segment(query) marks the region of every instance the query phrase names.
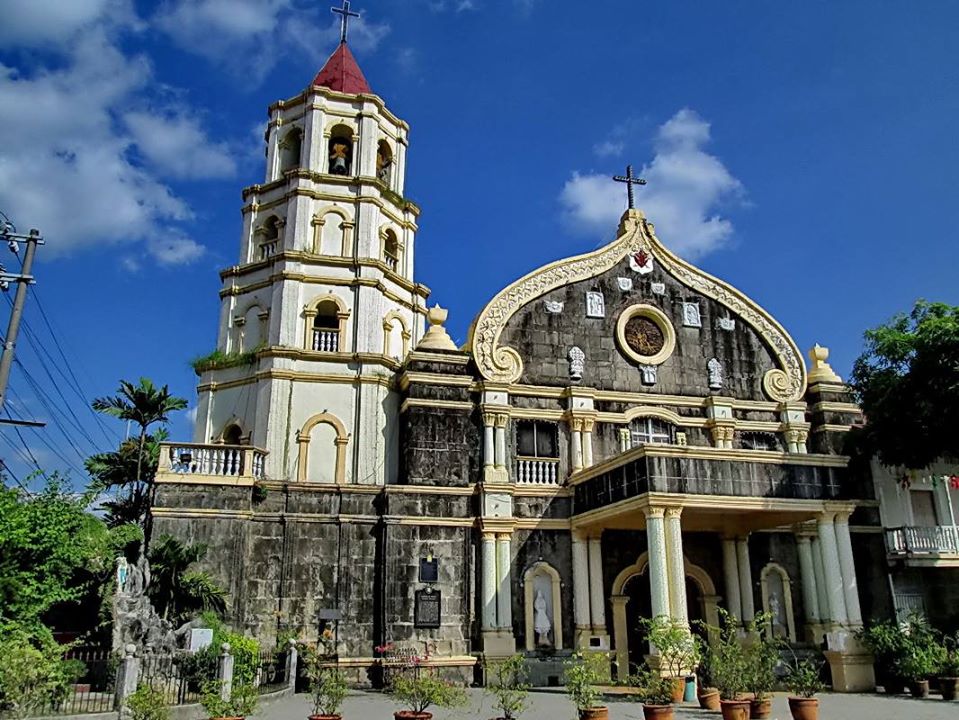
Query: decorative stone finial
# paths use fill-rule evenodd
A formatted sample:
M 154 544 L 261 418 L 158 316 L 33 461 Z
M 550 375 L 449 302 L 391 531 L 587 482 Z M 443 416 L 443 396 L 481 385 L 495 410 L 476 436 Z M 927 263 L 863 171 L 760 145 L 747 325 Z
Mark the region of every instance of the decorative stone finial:
M 448 310 L 437 305 L 428 309 L 427 318 L 430 326 L 426 333 L 417 346 L 416 350 L 432 350 L 459 351 L 443 326 L 448 316 Z
M 829 349 L 825 347 L 821 346 L 817 343 L 809 350 L 808 354 L 812 362 L 812 367 L 808 375 L 808 380 L 809 384 L 824 382 L 837 383 L 841 383 L 842 379 L 832 368 L 827 361 L 829 354 Z

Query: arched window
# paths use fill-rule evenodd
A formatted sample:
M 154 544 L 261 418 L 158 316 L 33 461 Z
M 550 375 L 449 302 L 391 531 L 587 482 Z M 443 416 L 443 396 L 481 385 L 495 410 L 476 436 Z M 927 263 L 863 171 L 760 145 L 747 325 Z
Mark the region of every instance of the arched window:
M 672 440 L 675 428 L 669 423 L 659 418 L 648 416 L 634 419 L 630 424 L 630 443 L 632 447 L 647 444 L 669 444 Z
M 339 309 L 334 301 L 328 300 L 322 302 L 317 306 L 312 325 L 312 350 L 326 352 L 338 352 L 340 347 L 340 319 L 338 315 Z
M 328 150 L 328 170 L 329 174 L 347 176 L 351 175 L 352 170 L 353 152 L 352 131 L 348 126 L 338 125 L 332 129 Z
M 235 423 L 231 423 L 224 431 L 222 437 L 223 443 L 227 445 L 242 445 L 242 430 L 239 425 Z
M 386 140 L 380 140 L 377 147 L 376 168 L 376 177 L 390 188 L 391 183 L 393 163 L 393 152 Z
M 299 167 L 301 162 L 301 151 L 303 134 L 301 129 L 297 127 L 290 130 L 280 142 L 279 146 L 280 152 L 280 172 L 281 174 L 293 168 Z
M 384 240 L 384 260 L 386 264 L 392 272 L 397 272 L 399 263 L 399 244 L 396 236 L 393 230 L 388 229 L 385 233 Z
M 246 311 L 243 317 L 241 341 L 240 346 L 241 352 L 253 352 L 265 343 L 266 335 L 266 321 L 268 314 L 257 305 L 252 305 Z
M 346 480 L 345 470 L 346 448 L 349 437 L 343 424 L 338 418 L 328 413 L 322 413 L 309 419 L 296 436 L 299 445 L 297 478 L 299 482 L 311 482 L 329 484 L 343 484 Z
M 255 235 L 257 242 L 257 246 L 255 260 L 263 260 L 267 259 L 278 252 L 279 248 L 279 233 L 281 222 L 276 216 L 271 216 L 256 230 Z

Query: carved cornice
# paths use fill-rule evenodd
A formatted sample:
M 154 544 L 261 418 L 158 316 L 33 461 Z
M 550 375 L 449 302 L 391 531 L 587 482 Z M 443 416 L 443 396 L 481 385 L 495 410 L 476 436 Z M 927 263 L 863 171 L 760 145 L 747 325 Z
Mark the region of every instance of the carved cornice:
M 763 388 L 771 399 L 782 402 L 801 399 L 806 389 L 807 377 L 803 357 L 796 344 L 781 325 L 764 309 L 735 288 L 686 262 L 665 248 L 655 235 L 652 226 L 639 210 L 629 210 L 622 216 L 618 237 L 611 243 L 596 251 L 551 263 L 528 274 L 500 292 L 484 307 L 471 328 L 469 344 L 478 369 L 486 380 L 511 384 L 518 381 L 523 371 L 523 361 L 514 348 L 500 344 L 501 335 L 510 319 L 525 305 L 555 289 L 597 276 L 609 270 L 630 254 L 644 250 L 660 263 L 664 271 L 695 291 L 726 306 L 751 326 L 767 343 L 780 367 L 769 370 L 763 378 Z

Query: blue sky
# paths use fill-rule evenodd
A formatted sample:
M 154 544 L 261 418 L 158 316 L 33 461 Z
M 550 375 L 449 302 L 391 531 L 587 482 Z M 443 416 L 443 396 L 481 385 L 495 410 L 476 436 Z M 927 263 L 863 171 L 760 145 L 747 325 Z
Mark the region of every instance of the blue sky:
M 651 181 L 636 197 L 666 244 L 737 286 L 774 313 L 804 350 L 817 341 L 832 348 L 832 365 L 845 376 L 860 349 L 862 332 L 922 297 L 957 303 L 959 148 L 954 127 L 959 111 L 959 4 L 948 2 L 689 2 L 525 0 L 369 0 L 353 3 L 364 15 L 351 29 L 351 45 L 373 89 L 412 127 L 406 194 L 422 207 L 415 275 L 450 312 L 449 328 L 459 342 L 481 305 L 509 281 L 550 260 L 587 250 L 611 238 L 625 199 L 621 188 L 605 180 L 630 162 Z M 32 300 L 26 314 L 41 353 L 56 357 L 55 333 L 79 382 L 74 394 L 53 365 L 50 377 L 25 339 L 18 357 L 63 416 L 51 416 L 19 366 L 14 369 L 12 413 L 51 421 L 50 429 L 20 431 L 40 464 L 49 470 L 78 465 L 80 455 L 105 448 L 117 425 L 99 428 L 77 398 L 111 393 L 120 379 L 147 375 L 192 400 L 196 379 L 186 361 L 214 348 L 218 312 L 218 269 L 237 261 L 242 187 L 263 179 L 262 131 L 269 103 L 301 92 L 333 49 L 339 31 L 326 3 L 300 0 L 6 0 L 0 37 L 0 207 L 22 230 L 38 226 L 47 238 L 36 265 L 39 298 L 55 332 L 51 335 Z M 15 433 L 2 429 L 0 455 L 22 479 L 32 465 Z M 171 428 L 178 438 L 190 436 L 185 415 Z

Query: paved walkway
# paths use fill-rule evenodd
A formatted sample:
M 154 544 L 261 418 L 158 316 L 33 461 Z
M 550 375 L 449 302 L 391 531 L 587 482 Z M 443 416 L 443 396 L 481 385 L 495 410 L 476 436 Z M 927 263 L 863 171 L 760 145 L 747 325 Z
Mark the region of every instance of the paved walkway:
M 820 720 L 959 720 L 959 702 L 947 703 L 937 697 L 925 700 L 916 700 L 906 696 L 891 697 L 880 695 L 825 694 L 821 695 Z M 343 710 L 344 720 L 392 720 L 392 713 L 399 708 L 388 696 L 373 692 L 358 692 L 350 695 L 346 701 Z M 564 693 L 546 691 L 531 693 L 530 709 L 522 715 L 522 720 L 574 720 L 577 714 Z M 479 689 L 469 689 L 471 707 L 453 711 L 433 710 L 435 720 L 487 720 L 497 717 L 490 698 Z M 302 694 L 276 701 L 257 713 L 257 718 L 268 720 L 305 720 L 311 711 L 309 697 Z M 642 720 L 643 714 L 640 704 L 626 701 L 609 702 L 611 720 Z M 685 706 L 676 714 L 676 718 L 720 719 L 720 712 L 706 712 L 690 706 Z M 779 693 L 774 701 L 772 720 L 791 720 L 785 695 Z

